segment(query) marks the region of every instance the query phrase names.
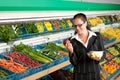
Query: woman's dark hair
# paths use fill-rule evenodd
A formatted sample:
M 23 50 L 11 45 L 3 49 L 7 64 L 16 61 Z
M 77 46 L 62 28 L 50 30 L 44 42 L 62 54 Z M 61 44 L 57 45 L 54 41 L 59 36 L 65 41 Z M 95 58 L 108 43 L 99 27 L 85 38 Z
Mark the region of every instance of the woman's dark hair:
M 79 14 L 74 15 L 73 20 L 77 18 L 80 18 L 84 23 L 85 21 L 86 23 L 87 19 L 86 15 L 82 13 L 77 13 Z M 89 30 L 91 30 L 89 24 L 88 26 L 88 21 L 87 23 L 86 29 L 87 28 Z M 76 35 L 76 32 L 75 33 Z

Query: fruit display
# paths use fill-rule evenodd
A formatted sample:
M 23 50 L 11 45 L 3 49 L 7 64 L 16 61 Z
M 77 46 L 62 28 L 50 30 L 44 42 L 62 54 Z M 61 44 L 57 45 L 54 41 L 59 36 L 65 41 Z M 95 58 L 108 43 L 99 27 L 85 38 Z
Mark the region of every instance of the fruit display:
M 15 79 L 22 79 L 26 77 L 30 76 L 33 74 L 35 75 L 34 78 L 38 77 L 37 75 L 40 74 L 39 77 L 40 77 L 48 75 L 48 74 L 54 78 L 54 79 L 59 80 L 73 80 L 73 74 L 67 71 L 60 70 L 60 68 L 64 69 L 66 69 L 62 67 L 67 67 L 68 63 L 69 64 L 71 65 L 69 61 L 69 52 L 66 46 L 66 45 L 69 41 L 70 37 L 74 36 L 74 32 L 73 28 L 74 24 L 73 23 L 72 18 L 64 18 L 66 17 L 70 17 L 70 15 L 65 17 L 63 13 L 62 17 L 63 19 L 60 18 L 60 16 L 55 15 L 53 20 L 52 17 L 43 17 L 40 15 L 37 17 L 25 19 L 25 21 L 20 21 L 23 19 L 17 20 L 14 24 L 10 22 L 16 20 L 11 20 L 5 25 L 0 24 L 0 40 L 4 39 L 5 43 L 6 42 L 13 40 L 12 42 L 14 43 L 10 44 L 5 44 L 4 52 L 0 54 L 5 57 L 7 58 L 3 59 L 0 58 L 0 67 L 6 68 L 6 70 L 5 71 L 0 68 L 0 80 L 4 77 L 4 76 L 9 77 L 9 75 L 14 76 L 13 74 L 17 75 L 17 77 L 15 76 Z M 90 24 L 90 27 L 94 27 L 91 29 L 97 31 L 101 30 L 100 31 L 105 44 L 105 42 L 109 45 L 104 44 L 105 47 L 107 47 L 105 50 L 105 55 L 106 55 L 104 59 L 101 59 L 102 55 L 103 55 L 103 51 L 92 51 L 86 54 L 87 55 L 93 60 L 97 60 L 99 58 L 102 60 L 95 62 L 95 64 L 99 64 L 100 61 L 100 65 L 99 69 L 103 75 L 102 76 L 102 80 L 104 80 L 108 77 L 111 77 L 119 68 L 120 70 L 120 43 L 117 43 L 114 47 L 114 42 L 112 41 L 114 38 L 115 44 L 119 39 L 120 41 L 120 30 L 119 23 L 116 21 L 120 21 L 120 15 L 109 15 L 105 14 L 105 15 L 102 14 L 103 16 L 97 14 L 91 17 L 90 16 L 92 15 L 87 15 L 91 18 L 86 19 L 88 20 L 88 24 Z M 7 73 L 7 71 L 9 71 L 13 72 L 12 74 Z M 102 69 L 104 69 L 106 73 L 102 73 Z M 58 42 L 53 40 L 57 40 L 58 39 L 61 41 L 57 43 Z M 4 46 L 0 49 L 0 51 L 4 51 L 2 49 Z M 72 68 L 72 72 L 74 72 L 74 68 Z M 45 78 L 43 78 L 39 80 L 45 80 Z M 109 47 L 108 46 L 113 44 L 113 46 Z M 49 74 L 49 72 L 54 72 L 52 73 Z M 52 20 L 47 20 L 47 19 L 51 19 Z M 25 44 L 29 44 L 30 45 L 25 45 Z M 8 21 L 10 20 L 6 20 L 6 22 Z M 112 44 L 108 44 L 108 42 L 110 43 Z M 24 43 L 19 43 L 22 42 Z
M 97 16 L 99 17 L 96 17 L 97 24 L 99 24 L 103 23 L 103 19 L 102 21 L 101 17 Z
M 100 65 L 102 65 L 106 62 L 108 61 L 105 59 L 101 61 L 100 60 Z
M 48 31 L 52 31 L 53 29 L 53 27 L 50 21 L 44 21 L 44 24 L 46 28 Z
M 119 32 L 120 34 L 120 29 L 118 28 L 106 27 L 105 29 L 101 29 L 100 32 L 101 34 L 108 37 L 109 38 L 113 38 L 120 39 L 120 35 Z
M 8 54 L 5 55 L 11 57 L 16 60 L 17 60 L 22 63 L 30 67 L 34 67 L 42 65 L 40 64 L 41 63 L 35 60 L 33 60 L 24 53 L 20 53 L 16 51 L 12 52 L 11 52 Z
M 35 24 L 37 28 L 38 32 L 44 32 L 44 27 L 43 22 L 36 22 Z
M 61 26 L 60 25 L 59 21 L 55 20 L 53 20 L 52 23 L 56 28 L 58 30 L 59 30 Z
M 119 68 L 119 64 L 115 61 L 112 60 L 107 62 L 103 65 L 103 67 L 108 73 L 112 74 L 113 73 Z
M 120 50 L 120 43 L 114 45 L 118 47 L 116 48 L 119 48 Z
M 120 67 L 120 57 L 115 57 L 113 60 L 117 62 L 118 64 L 119 62 L 119 69 Z
M 116 48 L 115 50 L 115 48 L 116 47 L 110 47 L 106 49 L 108 51 L 113 55 L 115 56 L 120 54 L 119 53 Z
M 114 56 L 110 54 L 110 53 L 106 51 L 105 55 L 106 53 L 106 58 L 109 60 L 113 58 Z
M 88 18 L 88 22 L 89 22 L 91 27 L 93 27 L 97 25 L 98 24 L 96 18 Z
M 73 25 L 70 19 L 66 19 L 66 22 L 71 29 L 73 26 Z

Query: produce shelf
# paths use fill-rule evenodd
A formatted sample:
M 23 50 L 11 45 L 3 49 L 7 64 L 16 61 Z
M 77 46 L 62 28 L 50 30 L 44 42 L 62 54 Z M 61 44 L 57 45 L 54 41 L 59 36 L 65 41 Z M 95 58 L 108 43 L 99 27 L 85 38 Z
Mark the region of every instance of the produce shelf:
M 32 75 L 28 76 L 24 78 L 21 79 L 23 80 L 35 80 L 39 78 L 49 74 L 53 72 L 62 68 L 71 64 L 68 59 L 67 61 L 65 61 L 52 67 L 46 69 Z M 109 44 L 103 46 L 106 48 L 120 42 L 120 40 L 117 40 Z

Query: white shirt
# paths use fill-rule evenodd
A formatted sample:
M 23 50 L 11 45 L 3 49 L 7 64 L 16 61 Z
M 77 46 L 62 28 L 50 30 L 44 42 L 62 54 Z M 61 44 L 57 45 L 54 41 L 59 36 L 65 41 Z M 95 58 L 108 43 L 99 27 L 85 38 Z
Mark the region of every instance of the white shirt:
M 89 34 L 88 38 L 85 44 L 78 36 L 78 34 L 75 34 L 71 39 L 75 38 L 77 40 L 80 42 L 87 48 L 89 39 L 93 36 L 97 36 L 95 33 L 89 30 L 88 29 Z

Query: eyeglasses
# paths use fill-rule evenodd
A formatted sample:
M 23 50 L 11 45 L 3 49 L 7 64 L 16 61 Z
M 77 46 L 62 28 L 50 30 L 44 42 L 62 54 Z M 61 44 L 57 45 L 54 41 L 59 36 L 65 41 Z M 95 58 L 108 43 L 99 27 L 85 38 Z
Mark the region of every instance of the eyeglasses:
M 83 23 L 81 24 L 74 25 L 75 28 L 77 28 L 77 26 L 80 27 L 85 23 Z

